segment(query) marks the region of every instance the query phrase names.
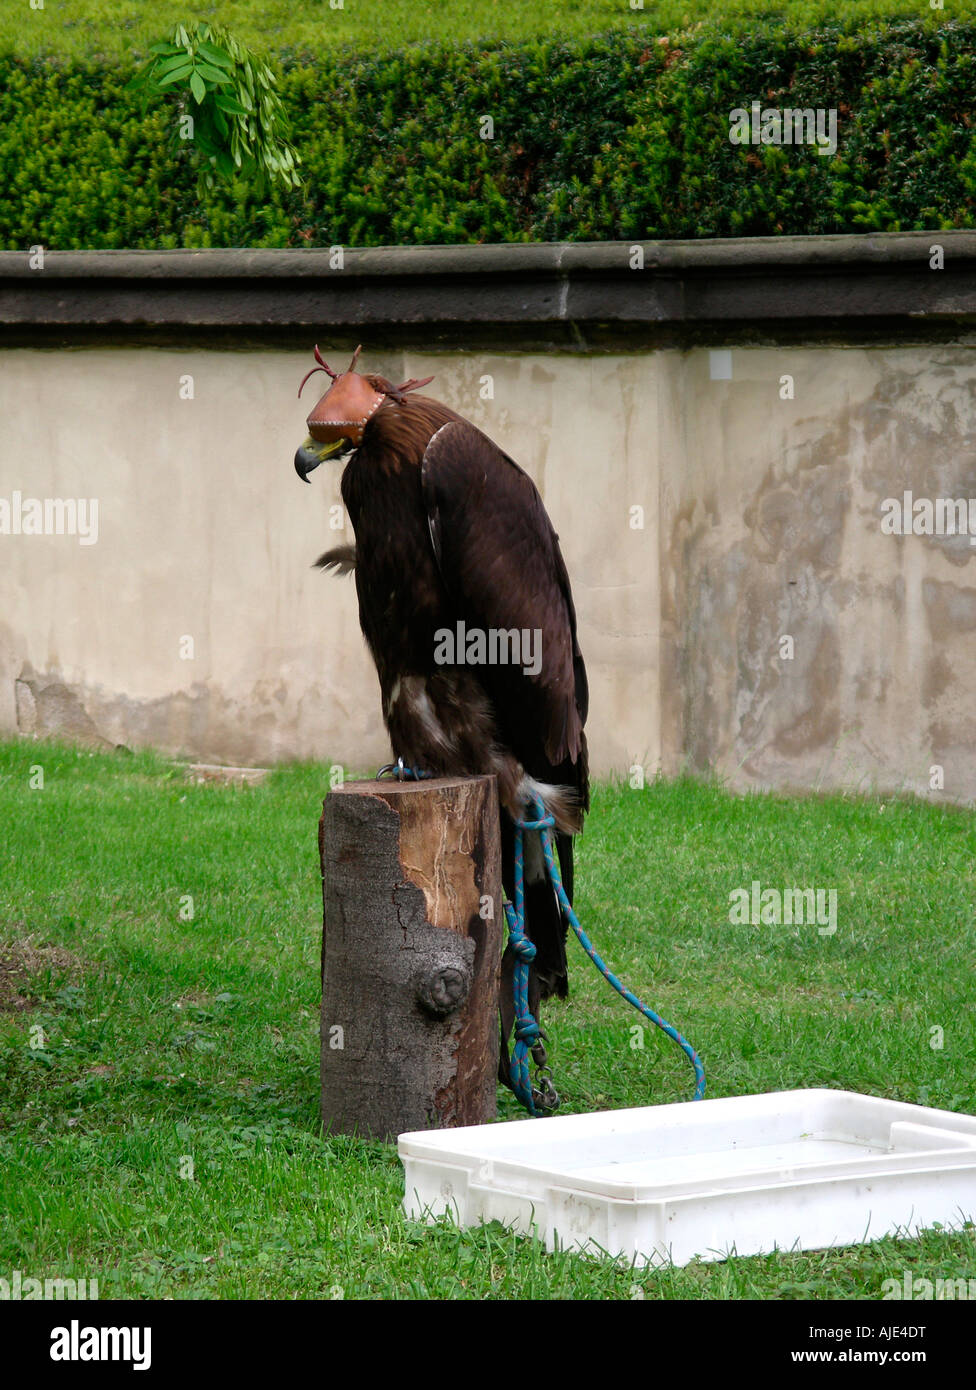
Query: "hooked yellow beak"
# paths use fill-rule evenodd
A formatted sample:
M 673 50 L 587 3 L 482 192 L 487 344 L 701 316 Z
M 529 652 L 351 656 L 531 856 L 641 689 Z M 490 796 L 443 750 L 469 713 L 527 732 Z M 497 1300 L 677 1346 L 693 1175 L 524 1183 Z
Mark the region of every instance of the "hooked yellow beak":
M 349 448 L 349 440 L 342 438 L 324 443 L 314 439 L 309 435 L 295 455 L 294 464 L 299 477 L 305 482 L 309 481 L 308 474 L 328 458 Z

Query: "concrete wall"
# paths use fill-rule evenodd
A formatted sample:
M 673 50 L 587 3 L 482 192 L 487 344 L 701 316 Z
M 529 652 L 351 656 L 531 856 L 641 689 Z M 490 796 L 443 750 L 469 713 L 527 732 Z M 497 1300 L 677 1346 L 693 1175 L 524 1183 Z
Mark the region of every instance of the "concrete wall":
M 575 592 L 591 687 L 590 740 L 595 771 L 715 769 L 735 786 L 930 790 L 962 803 L 976 799 L 976 548 L 968 534 L 884 534 L 883 505 L 889 498 L 972 499 L 971 528 L 976 533 L 976 233 L 956 232 L 628 244 L 379 248 L 344 253 L 273 251 L 0 253 L 0 731 L 156 747 L 195 759 L 240 764 L 323 757 L 360 769 L 387 759 L 375 676 L 359 632 L 354 585 L 310 569 L 316 555 L 345 536 L 329 524 L 338 500 L 338 467 L 322 466 L 304 488 L 291 467 L 319 377 L 295 399 L 316 338 L 340 362 L 363 340 L 363 367 L 398 378 L 436 374 L 430 389 L 495 438 L 536 479 L 560 536 Z M 67 535 L 2 534 L 15 493 L 38 499 L 98 498 L 98 543 Z
M 976 797 L 976 549 L 967 538 L 882 535 L 880 503 L 909 489 L 918 497 L 976 497 L 976 347 L 934 345 L 899 348 L 789 347 L 665 350 L 621 354 L 372 352 L 363 365 L 395 378 L 435 373 L 435 393 L 496 439 L 536 479 L 559 534 L 573 582 L 591 685 L 590 736 L 595 770 L 716 768 L 736 785 L 929 788 L 931 764 L 944 765 L 946 795 L 964 801 Z M 338 468 L 322 467 L 304 488 L 291 468 L 310 401 L 295 399 L 308 354 L 129 347 L 62 352 L 25 348 L 0 352 L 0 497 L 98 498 L 98 540 L 85 546 L 75 536 L 0 535 L 0 729 L 161 748 L 196 759 L 249 764 L 315 756 L 364 767 L 388 756 L 375 676 L 359 632 L 353 582 L 313 572 L 310 561 L 346 533 L 330 529 L 330 507 L 338 503 Z M 493 377 L 494 400 L 479 396 L 483 376 Z M 181 379 L 193 377 L 193 399 L 180 399 Z M 794 399 L 781 399 L 783 376 L 793 377 Z M 781 657 L 781 638 L 794 640 L 793 660 Z
M 374 670 L 360 634 L 354 584 L 309 568 L 318 553 L 353 533 L 331 529 L 330 509 L 339 503 L 340 467 L 322 467 L 304 487 L 291 466 L 317 386 L 299 403 L 296 389 L 309 364 L 308 353 L 129 350 L 3 352 L 0 370 L 0 497 L 98 498 L 98 542 L 86 546 L 73 536 L 0 535 L 0 727 L 155 746 L 197 758 L 245 763 L 323 756 L 362 766 L 388 757 Z M 655 461 L 646 446 L 656 432 L 652 361 L 433 356 L 371 355 L 364 365 L 396 379 L 436 372 L 436 392 L 509 449 L 536 478 L 559 531 L 577 591 L 594 694 L 594 741 L 601 767 L 625 763 L 636 746 L 657 757 L 657 579 L 651 527 L 640 535 L 626 530 L 626 501 L 646 494 Z M 480 400 L 479 378 L 493 375 L 495 400 Z M 193 377 L 194 399 L 180 399 L 181 378 Z
M 735 351 L 732 381 L 709 381 L 707 353 L 691 355 L 672 371 L 659 496 L 662 566 L 662 745 L 664 766 L 718 767 L 736 786 L 897 788 L 925 793 L 942 765 L 945 795 L 964 801 L 976 797 L 976 537 L 883 534 L 882 503 L 909 490 L 918 498 L 976 498 L 976 350 L 972 347 Z M 795 379 L 795 400 L 780 400 L 777 382 L 787 372 Z M 780 640 L 794 638 L 794 657 L 782 660 Z

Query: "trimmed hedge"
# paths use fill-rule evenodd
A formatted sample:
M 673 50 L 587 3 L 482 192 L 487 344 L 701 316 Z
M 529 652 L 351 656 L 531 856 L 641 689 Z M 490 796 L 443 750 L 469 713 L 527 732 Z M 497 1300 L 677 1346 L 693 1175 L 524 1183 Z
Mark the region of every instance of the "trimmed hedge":
M 720 236 L 948 228 L 973 225 L 976 197 L 976 20 L 941 24 L 902 22 L 856 31 L 838 26 L 798 34 L 768 23 L 734 37 L 710 28 L 662 40 L 627 32 L 576 42 L 549 41 L 491 48 L 412 48 L 384 59 L 340 52 L 281 71 L 280 88 L 302 162 L 303 191 L 270 193 L 261 201 L 243 184 L 217 191 L 201 204 L 190 162 L 173 138 L 174 117 L 167 106 L 143 114 L 125 88 L 132 71 L 0 58 L 0 247 L 19 250 L 37 242 L 51 248 L 379 245 L 500 241 Z M 811 147 L 731 145 L 729 112 L 755 99 L 769 106 L 838 109 L 838 154 L 824 159 Z M 494 139 L 479 138 L 485 115 L 494 122 Z

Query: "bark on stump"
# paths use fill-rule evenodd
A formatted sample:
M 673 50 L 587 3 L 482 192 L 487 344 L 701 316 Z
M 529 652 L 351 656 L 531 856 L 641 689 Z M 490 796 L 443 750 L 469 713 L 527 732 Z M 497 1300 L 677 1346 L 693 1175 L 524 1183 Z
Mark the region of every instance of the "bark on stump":
M 494 777 L 349 782 L 328 794 L 318 830 L 323 880 L 323 993 L 321 1023 L 321 1103 L 323 1124 L 332 1131 L 388 1139 L 406 1131 L 483 1123 L 495 1117 L 498 1056 L 498 985 L 503 917 L 499 820 Z M 491 901 L 492 916 L 480 915 L 484 897 Z

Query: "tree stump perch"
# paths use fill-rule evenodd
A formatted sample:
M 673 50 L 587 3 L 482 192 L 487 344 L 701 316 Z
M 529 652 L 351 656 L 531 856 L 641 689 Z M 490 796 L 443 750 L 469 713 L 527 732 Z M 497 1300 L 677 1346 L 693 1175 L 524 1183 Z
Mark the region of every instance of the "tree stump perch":
M 499 1042 L 498 991 L 503 916 L 497 791 L 493 777 L 352 781 L 328 793 L 318 831 L 323 881 L 323 993 L 321 1023 L 321 1097 L 323 1125 L 331 1131 L 385 1139 L 410 1130 L 483 1123 L 495 1117 Z

